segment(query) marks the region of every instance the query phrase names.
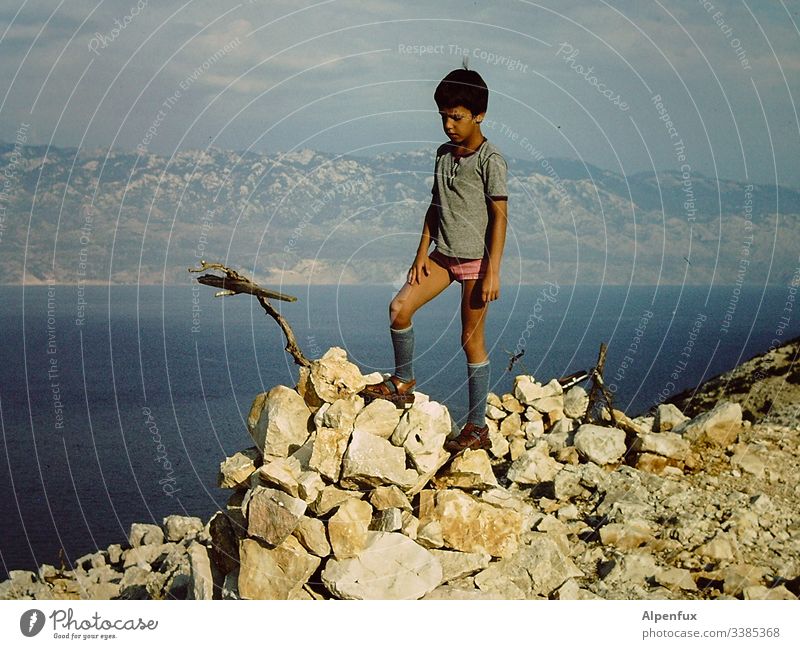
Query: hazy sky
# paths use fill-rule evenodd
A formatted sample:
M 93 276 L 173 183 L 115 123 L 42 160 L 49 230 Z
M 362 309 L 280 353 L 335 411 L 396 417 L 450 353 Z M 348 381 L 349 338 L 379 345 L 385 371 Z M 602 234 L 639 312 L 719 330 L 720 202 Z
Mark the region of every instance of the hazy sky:
M 329 0 L 314 3 L 267 0 L 237 2 L 128 0 L 6 2 L 0 10 L 0 139 L 13 142 L 21 125 L 29 143 L 164 153 L 207 146 L 271 152 L 302 148 L 367 155 L 387 150 L 430 148 L 444 139 L 431 96 L 437 81 L 469 54 L 469 66 L 483 74 L 491 90 L 485 133 L 510 157 L 571 157 L 626 174 L 647 170 L 683 168 L 719 177 L 800 187 L 800 123 L 797 106 L 800 77 L 800 2 L 787 0 L 754 1 L 574 1 L 424 2 Z

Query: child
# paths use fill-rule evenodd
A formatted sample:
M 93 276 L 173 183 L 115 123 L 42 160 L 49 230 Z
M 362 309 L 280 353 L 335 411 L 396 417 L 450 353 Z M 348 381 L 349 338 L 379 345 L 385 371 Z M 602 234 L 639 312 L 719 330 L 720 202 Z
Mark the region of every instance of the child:
M 478 73 L 467 69 L 458 69 L 449 73 L 437 86 L 434 96 L 448 141 L 437 149 L 432 200 L 426 213 L 418 250 L 407 276 L 407 282 L 390 302 L 390 331 L 395 357 L 395 373 L 381 384 L 369 387 L 364 391 L 367 397 L 388 399 L 399 405 L 413 402 L 415 381 L 412 366 L 414 343 L 412 317 L 419 308 L 442 292 L 454 280 L 461 284 L 461 343 L 466 355 L 469 397 L 469 418 L 458 436 L 446 442 L 445 449 L 454 453 L 466 449 L 488 449 L 491 445 L 485 420 L 485 413 L 490 374 L 489 360 L 484 341 L 484 326 L 488 303 L 499 297 L 500 267 L 506 232 L 507 214 L 506 162 L 497 149 L 482 135 L 480 124 L 484 118 L 488 101 L 488 88 Z M 432 253 L 428 252 L 432 240 L 437 246 Z

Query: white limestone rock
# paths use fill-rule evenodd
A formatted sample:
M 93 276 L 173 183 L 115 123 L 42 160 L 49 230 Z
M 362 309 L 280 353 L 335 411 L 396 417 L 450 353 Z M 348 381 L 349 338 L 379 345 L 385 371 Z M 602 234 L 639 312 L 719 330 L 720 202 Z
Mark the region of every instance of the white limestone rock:
M 742 428 L 742 409 L 738 403 L 721 401 L 711 410 L 701 414 L 696 417 L 677 426 L 673 432 L 683 435 L 690 443 L 706 442 L 718 446 L 727 447 L 736 441 Z
M 405 489 L 412 486 L 417 482 L 418 473 L 412 469 L 406 469 L 406 453 L 404 449 L 393 445 L 390 441 L 356 429 L 353 434 L 344 456 L 342 473 L 340 484 L 348 488 L 371 487 L 393 484 Z
M 402 534 L 387 532 L 369 532 L 366 546 L 357 556 L 342 560 L 332 559 L 328 561 L 322 573 L 323 582 L 330 592 L 340 599 L 368 600 L 379 599 L 395 600 L 406 599 L 419 599 L 437 587 L 442 582 L 442 566 L 433 554 Z
M 543 441 L 532 448 L 525 451 L 523 455 L 512 463 L 507 472 L 508 479 L 519 484 L 525 484 L 529 485 L 552 481 L 563 466 L 549 455 L 549 445 Z
M 222 488 L 235 489 L 245 484 L 250 476 L 256 469 L 260 460 L 260 453 L 256 447 L 254 447 L 238 452 L 221 462 L 218 477 L 218 486 Z
M 286 457 L 304 444 L 309 437 L 310 431 L 311 412 L 302 397 L 294 390 L 282 385 L 277 385 L 265 393 L 259 394 L 254 401 L 248 417 L 248 429 L 257 447 L 262 454 L 278 457 Z
M 307 505 L 303 500 L 274 489 L 260 486 L 252 490 L 247 501 L 247 511 L 248 535 L 260 538 L 272 545 L 278 545 L 292 533 L 305 513 Z
M 685 422 L 689 421 L 689 417 L 685 416 L 674 404 L 662 404 L 657 407 L 653 423 L 653 432 L 662 432 L 671 431 L 678 427 Z
M 563 401 L 564 407 L 564 413 L 568 418 L 577 419 L 583 418 L 587 410 L 589 399 L 586 390 L 581 386 L 576 385 L 569 389 L 564 395 Z
M 625 434 L 622 430 L 590 424 L 582 424 L 575 434 L 574 441 L 575 446 L 581 456 L 599 465 L 609 464 L 619 461 L 625 453 L 626 449 L 625 442 Z
M 391 443 L 396 446 L 405 448 L 418 473 L 424 473 L 436 466 L 447 453 L 443 449 L 444 443 L 452 428 L 449 412 L 444 405 L 434 402 L 428 402 L 420 404 L 414 403 L 411 408 L 406 409 L 391 436 Z
M 382 438 L 389 439 L 396 428 L 402 414 L 402 410 L 397 408 L 392 402 L 382 399 L 375 399 L 358 413 L 353 424 L 354 429 L 372 434 Z

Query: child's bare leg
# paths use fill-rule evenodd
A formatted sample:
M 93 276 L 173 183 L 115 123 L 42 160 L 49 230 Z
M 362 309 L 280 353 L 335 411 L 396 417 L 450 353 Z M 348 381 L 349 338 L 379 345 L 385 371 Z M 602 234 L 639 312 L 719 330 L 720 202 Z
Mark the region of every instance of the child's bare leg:
M 419 274 L 419 281 L 412 284 L 407 281 L 390 303 L 390 330 L 395 360 L 395 376 L 408 386 L 414 379 L 413 368 L 414 336 L 412 324 L 412 317 L 419 308 L 444 290 L 451 282 L 450 274 L 447 270 L 432 260 L 427 261 L 427 274 L 423 272 Z
M 462 329 L 461 343 L 467 358 L 468 389 L 469 395 L 469 412 L 467 422 L 482 430 L 485 425 L 485 415 L 490 375 L 489 359 L 485 347 L 484 328 L 488 305 L 482 298 L 482 280 L 463 280 L 461 309 Z
M 467 362 L 471 364 L 483 363 L 489 358 L 485 347 L 484 330 L 485 318 L 489 304 L 481 299 L 482 279 L 462 281 L 461 317 L 462 329 L 461 344 L 467 358 Z
M 419 283 L 411 284 L 406 282 L 391 301 L 389 309 L 390 313 L 390 326 L 395 329 L 404 329 L 411 326 L 413 315 L 419 308 L 442 292 L 452 282 L 449 272 L 430 258 L 428 261 L 429 275 L 422 273 L 419 279 Z

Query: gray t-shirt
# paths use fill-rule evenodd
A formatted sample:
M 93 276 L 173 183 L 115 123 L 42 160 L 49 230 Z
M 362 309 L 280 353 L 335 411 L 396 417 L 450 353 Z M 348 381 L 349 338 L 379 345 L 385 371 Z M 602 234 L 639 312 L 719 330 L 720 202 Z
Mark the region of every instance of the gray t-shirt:
M 453 145 L 448 142 L 437 148 L 434 179 L 432 191 L 434 204 L 438 207 L 438 221 L 431 235 L 436 242 L 436 247 L 442 254 L 461 259 L 479 259 L 489 252 L 487 239 L 489 219 L 488 198 L 507 198 L 507 163 L 497 148 L 486 139 L 474 153 L 456 159 L 453 155 Z

